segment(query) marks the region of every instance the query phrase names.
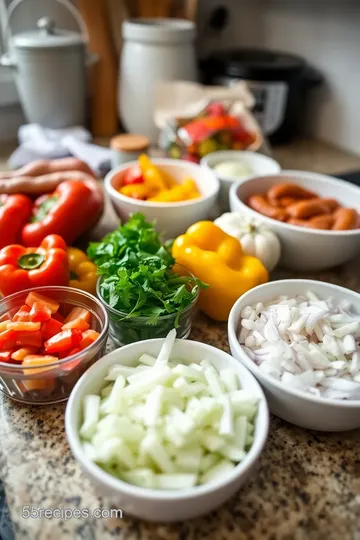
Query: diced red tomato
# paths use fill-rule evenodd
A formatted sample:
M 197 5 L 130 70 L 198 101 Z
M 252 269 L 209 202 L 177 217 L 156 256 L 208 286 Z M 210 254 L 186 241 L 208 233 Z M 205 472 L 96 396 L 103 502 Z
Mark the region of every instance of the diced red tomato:
M 38 293 L 30 292 L 27 296 L 25 303 L 31 308 L 35 302 L 42 303 L 46 305 L 51 311 L 51 313 L 55 313 L 58 311 L 59 307 L 59 303 L 55 300 L 46 296 L 42 295 Z
M 85 331 L 82 334 L 82 340 L 81 338 L 80 346 L 81 350 L 82 350 L 89 346 L 97 340 L 100 334 L 94 330 L 90 329 Z
M 45 304 L 41 302 L 34 302 L 31 308 L 30 314 L 30 320 L 34 322 L 39 322 L 41 323 L 46 321 L 50 319 L 52 314 L 51 309 Z
M 32 332 L 40 330 L 41 326 L 41 322 L 9 322 L 7 326 L 8 331 L 9 330 L 14 330 L 18 332 Z
M 82 334 L 80 330 L 76 329 L 67 329 L 57 334 L 45 342 L 44 346 L 47 353 L 54 353 L 61 352 L 67 350 L 73 349 L 79 345 L 82 338 Z
M 8 350 L 9 351 L 1 351 L 0 354 L 0 362 L 10 362 L 11 360 L 12 355 L 12 351 Z
M 46 342 L 48 340 L 57 334 L 61 332 L 63 326 L 62 322 L 57 320 L 53 317 L 47 321 L 43 323 L 41 331 L 42 331 L 43 338 Z
M 30 314 L 29 316 L 30 311 L 30 307 L 26 305 L 23 305 L 13 317 L 12 320 L 12 322 L 26 322 L 30 321 Z
M 87 310 L 83 308 L 79 307 L 74 307 L 71 311 L 66 317 L 64 321 L 65 325 L 71 321 L 79 319 L 83 319 L 87 322 L 90 323 L 91 317 L 91 313 Z
M 144 179 L 140 169 L 139 165 L 135 165 L 126 171 L 123 178 L 122 183 L 121 185 L 124 186 L 134 184 L 139 184 L 144 183 Z
M 15 332 L 15 337 L 16 345 L 21 348 L 27 347 L 31 347 L 40 348 L 42 344 L 42 333 L 39 329 L 39 331 L 25 332 Z
M 16 341 L 17 333 L 13 330 L 6 330 L 0 333 L 0 351 L 5 351 L 13 349 L 16 347 Z
M 62 329 L 64 330 L 73 328 L 78 329 L 82 331 L 88 330 L 90 327 L 89 323 L 84 319 L 80 318 L 76 319 L 74 319 L 63 325 Z
M 24 360 L 27 356 L 36 354 L 38 350 L 38 349 L 34 347 L 24 347 L 26 348 L 22 348 L 18 349 L 11 354 L 11 358 L 16 361 L 20 361 Z
M 61 322 L 63 324 L 65 319 L 64 318 L 59 312 L 52 314 L 52 318 L 56 320 L 57 321 Z

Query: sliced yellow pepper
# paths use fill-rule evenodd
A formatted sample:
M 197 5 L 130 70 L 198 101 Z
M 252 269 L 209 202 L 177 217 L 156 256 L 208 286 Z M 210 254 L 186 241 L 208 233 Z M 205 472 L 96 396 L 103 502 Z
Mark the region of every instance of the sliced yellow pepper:
M 191 179 L 187 179 L 182 184 L 178 184 L 170 189 L 161 191 L 155 196 L 148 199 L 149 201 L 164 202 L 179 202 L 188 200 L 200 197 L 200 193 L 197 189 L 195 182 Z
M 151 161 L 149 157 L 145 154 L 142 154 L 138 159 L 138 161 L 142 175 L 146 184 L 151 188 L 157 190 L 166 190 L 168 187 L 165 180 L 160 171 Z
M 74 247 L 68 247 L 67 249 L 69 262 L 70 278 L 69 286 L 72 287 L 83 290 L 92 294 L 96 295 L 96 285 L 98 277 L 97 274 L 97 267 L 88 257 L 82 250 Z
M 208 289 L 202 289 L 200 293 L 199 306 L 202 311 L 214 320 L 226 321 L 233 305 L 240 296 L 250 289 L 260 284 L 267 282 L 269 278 L 267 271 L 258 258 L 244 255 L 240 242 L 224 232 L 211 221 L 201 221 L 192 225 L 185 234 L 178 237 L 173 244 L 172 253 L 177 263 L 184 266 L 197 277 L 209 285 Z

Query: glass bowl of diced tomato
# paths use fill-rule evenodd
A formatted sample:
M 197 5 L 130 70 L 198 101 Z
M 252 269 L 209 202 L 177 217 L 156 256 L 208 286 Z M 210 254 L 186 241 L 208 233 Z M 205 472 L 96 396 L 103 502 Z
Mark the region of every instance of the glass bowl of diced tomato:
M 92 295 L 74 288 L 49 286 L 25 290 L 6 297 L 0 301 L 0 391 L 9 397 L 19 402 L 36 405 L 50 404 L 66 400 L 79 377 L 97 360 L 104 354 L 108 333 L 108 315 L 101 303 Z

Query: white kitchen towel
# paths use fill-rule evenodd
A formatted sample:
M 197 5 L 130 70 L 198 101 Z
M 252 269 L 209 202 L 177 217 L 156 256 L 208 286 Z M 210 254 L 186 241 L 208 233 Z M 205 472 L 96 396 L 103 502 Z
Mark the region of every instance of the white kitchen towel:
M 37 159 L 54 159 L 69 156 L 74 156 L 86 162 L 97 174 L 102 175 L 110 169 L 111 165 L 111 150 L 97 145 L 91 144 L 91 134 L 84 128 L 80 126 L 61 129 L 53 129 L 45 128 L 37 124 L 28 124 L 20 127 L 18 132 L 19 146 L 12 154 L 9 159 L 8 164 L 10 168 L 15 169 Z

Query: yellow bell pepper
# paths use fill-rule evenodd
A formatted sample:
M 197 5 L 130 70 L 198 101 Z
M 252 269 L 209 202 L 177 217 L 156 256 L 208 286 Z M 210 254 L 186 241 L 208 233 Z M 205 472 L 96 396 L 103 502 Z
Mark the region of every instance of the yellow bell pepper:
M 192 225 L 185 234 L 178 237 L 173 244 L 172 253 L 177 263 L 184 266 L 197 277 L 210 286 L 200 291 L 199 306 L 202 311 L 214 320 L 226 321 L 233 305 L 240 296 L 250 289 L 268 281 L 268 272 L 260 261 L 255 257 L 244 255 L 240 242 L 224 232 L 211 221 L 201 221 Z
M 200 197 L 200 193 L 197 189 L 195 182 L 191 179 L 187 179 L 181 184 L 179 184 L 167 190 L 160 191 L 158 194 L 148 199 L 150 201 L 155 202 L 180 202 Z
M 67 248 L 69 262 L 70 278 L 69 286 L 72 287 L 83 290 L 92 294 L 96 295 L 96 285 L 98 277 L 97 274 L 97 268 L 95 264 L 91 262 L 87 255 L 84 252 L 77 248 L 71 247 Z
M 145 182 L 151 189 L 158 190 L 164 190 L 168 189 L 166 182 L 159 169 L 154 165 L 146 154 L 142 154 L 138 159 L 138 163 L 143 177 Z

